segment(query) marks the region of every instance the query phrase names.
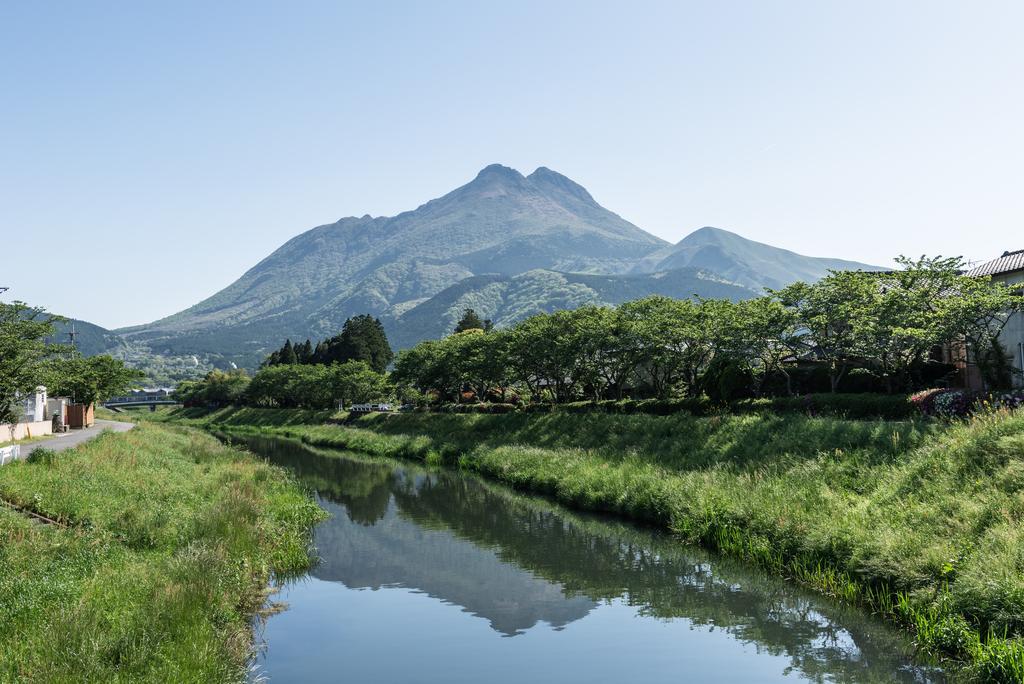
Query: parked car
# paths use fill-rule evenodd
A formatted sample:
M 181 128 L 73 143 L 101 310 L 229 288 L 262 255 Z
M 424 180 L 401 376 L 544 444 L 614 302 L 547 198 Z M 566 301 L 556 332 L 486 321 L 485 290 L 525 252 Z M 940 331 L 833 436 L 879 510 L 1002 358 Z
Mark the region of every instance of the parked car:
M 352 412 L 362 413 L 373 412 L 390 412 L 393 410 L 391 405 L 387 403 L 374 404 L 368 403 L 362 404 L 354 404 L 348 409 Z

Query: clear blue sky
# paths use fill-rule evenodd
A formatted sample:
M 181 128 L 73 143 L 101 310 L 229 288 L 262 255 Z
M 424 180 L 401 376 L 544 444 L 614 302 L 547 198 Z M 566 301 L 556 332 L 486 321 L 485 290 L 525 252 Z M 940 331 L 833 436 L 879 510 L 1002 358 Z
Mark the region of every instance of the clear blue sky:
M 676 241 L 698 226 L 713 225 L 810 255 L 845 257 L 884 265 L 895 254 L 961 254 L 978 260 L 1024 246 L 1024 7 L 1020 2 L 632 2 L 188 3 L 6 2 L 0 11 L 0 284 L 12 287 L 8 295 L 110 327 L 146 322 L 188 306 L 224 287 L 290 236 L 347 215 L 389 215 L 412 208 L 467 181 L 484 165 L 498 161 L 526 172 L 545 164 L 584 184 L 603 205 L 667 240 Z M 118 293 L 107 286 L 124 279 L 134 283 Z

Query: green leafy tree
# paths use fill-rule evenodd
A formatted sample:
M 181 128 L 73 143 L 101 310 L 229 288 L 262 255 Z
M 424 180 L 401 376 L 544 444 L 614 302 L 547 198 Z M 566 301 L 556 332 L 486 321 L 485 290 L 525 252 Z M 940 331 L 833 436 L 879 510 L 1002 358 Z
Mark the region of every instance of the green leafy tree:
M 332 402 L 342 402 L 347 406 L 354 403 L 379 403 L 387 400 L 393 395 L 394 389 L 386 375 L 376 372 L 365 361 L 349 361 L 342 364 L 336 364 L 327 368 L 325 374 L 325 380 L 329 386 L 329 391 Z
M 850 369 L 864 360 L 877 322 L 875 315 L 880 295 L 877 278 L 873 274 L 857 271 L 834 272 L 814 285 L 799 282 L 772 293 L 785 306 L 794 312 L 802 332 L 793 338 L 793 344 L 827 364 L 831 391 L 836 393 L 842 380 Z
M 581 393 L 595 400 L 606 397 L 610 393 L 620 393 L 623 383 L 633 370 L 622 330 L 620 317 L 617 310 L 611 307 L 585 306 L 572 310 L 566 318 L 571 345 L 575 348 L 575 356 L 565 370 Z
M 426 340 L 409 349 L 400 352 L 395 362 L 395 368 L 392 375 L 400 389 L 410 388 L 422 393 L 436 392 L 440 400 L 451 399 L 458 402 L 462 379 L 460 369 L 454 364 L 450 349 L 443 340 Z
M 512 330 L 509 339 L 510 358 L 513 370 L 522 383 L 527 386 L 534 397 L 542 396 L 546 391 L 555 402 L 571 401 L 577 395 L 579 378 L 575 367 L 578 356 L 577 339 L 572 312 L 564 311 L 537 314 L 521 321 Z
M 182 383 L 175 389 L 175 398 L 184 403 L 222 406 L 243 404 L 248 386 L 251 380 L 244 369 L 234 369 L 229 371 L 215 370 L 211 371 L 201 380 Z
M 712 300 L 697 302 L 660 296 L 653 296 L 620 305 L 620 310 L 628 336 L 632 339 L 629 346 L 638 378 L 649 386 L 657 397 L 666 398 L 679 389 L 690 396 L 700 393 L 700 379 L 718 350 L 721 340 L 724 317 L 732 304 L 724 300 Z
M 261 369 L 251 380 L 245 394 L 246 402 L 252 405 L 266 407 L 297 408 L 327 408 L 331 406 L 330 384 L 325 381 L 326 368 L 321 365 L 310 365 L 292 364 L 272 366 Z
M 127 390 L 144 377 L 144 373 L 136 369 L 126 366 L 124 362 L 107 355 L 84 357 L 77 355 L 54 359 L 49 362 L 49 381 L 52 387 L 52 394 L 72 397 L 75 402 L 86 405 L 104 401 L 114 396 L 124 394 Z
M 31 307 L 18 301 L 8 304 L 0 302 L 0 424 L 14 424 L 20 419 L 21 413 L 18 400 L 20 396 L 32 391 L 43 382 L 46 361 L 57 348 L 47 343 L 46 338 L 53 335 L 54 324 L 64 319 L 49 314 L 40 308 Z
M 792 394 L 792 382 L 788 367 L 794 359 L 799 346 L 799 328 L 796 312 L 772 297 L 760 297 L 737 303 L 733 309 L 733 314 L 723 325 L 727 339 L 725 343 L 732 355 L 745 361 L 751 369 L 753 383 L 751 389 L 755 395 L 759 395 L 766 380 L 776 373 L 785 379 L 787 394 Z

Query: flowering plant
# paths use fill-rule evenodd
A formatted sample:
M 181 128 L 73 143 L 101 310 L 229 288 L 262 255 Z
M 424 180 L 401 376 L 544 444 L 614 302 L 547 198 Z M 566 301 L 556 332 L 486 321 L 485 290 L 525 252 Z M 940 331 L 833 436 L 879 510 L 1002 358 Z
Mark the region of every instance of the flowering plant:
M 910 400 L 923 415 L 947 418 L 966 417 L 975 413 L 1003 410 L 1013 410 L 1024 407 L 1024 389 L 1019 389 L 986 393 L 977 393 L 959 389 L 937 388 L 922 391 L 911 395 Z

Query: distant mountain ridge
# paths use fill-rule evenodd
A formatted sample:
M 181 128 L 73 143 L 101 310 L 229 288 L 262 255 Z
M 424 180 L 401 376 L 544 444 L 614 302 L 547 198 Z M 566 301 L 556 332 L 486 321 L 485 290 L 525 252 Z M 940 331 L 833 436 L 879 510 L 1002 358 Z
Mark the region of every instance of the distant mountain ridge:
M 681 268 L 696 268 L 709 271 L 738 284 L 758 290 L 765 288 L 779 288 L 799 280 L 813 282 L 825 276 L 831 270 L 879 270 L 878 267 L 846 260 L 803 256 L 794 252 L 747 239 L 728 231 L 708 226 L 690 233 L 677 244 L 652 252 L 635 267 L 634 272 L 653 272 Z
M 398 349 L 444 333 L 461 307 L 470 306 L 502 326 L 534 313 L 589 303 L 612 304 L 648 294 L 720 296 L 739 300 L 799 279 L 816 280 L 830 268 L 874 268 L 853 262 L 807 257 L 755 242 L 724 230 L 704 227 L 672 246 L 601 206 L 581 184 L 543 166 L 528 175 L 495 163 L 482 169 L 472 181 L 411 211 L 391 217 L 350 217 L 300 233 L 265 258 L 231 285 L 189 309 L 149 324 L 115 331 L 132 345 L 147 345 L 156 353 L 206 356 L 223 365 L 253 366 L 284 339 L 322 338 L 337 332 L 348 317 L 365 312 L 380 317 Z

